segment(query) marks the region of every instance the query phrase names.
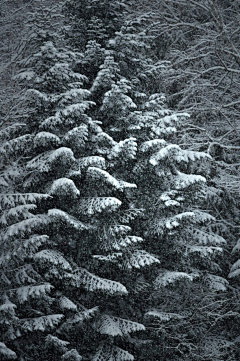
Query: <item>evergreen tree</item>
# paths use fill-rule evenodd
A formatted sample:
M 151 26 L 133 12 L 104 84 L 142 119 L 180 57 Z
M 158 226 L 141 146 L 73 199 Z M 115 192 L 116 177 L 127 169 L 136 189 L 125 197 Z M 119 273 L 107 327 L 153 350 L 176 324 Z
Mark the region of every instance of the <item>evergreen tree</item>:
M 106 61 L 99 71 L 90 89 L 93 98 L 96 93 L 100 101 L 98 110 L 94 110 L 94 115 L 103 122 L 103 127 L 113 138 L 119 140 L 130 136 L 132 143 L 137 142 L 138 147 L 130 146 L 131 161 L 125 154 L 123 158 L 113 159 L 119 150 L 118 146 L 114 146 L 115 153 L 110 154 L 114 174 L 117 178 L 121 173 L 129 182 L 138 184 L 136 191 L 130 195 L 132 209 L 145 208 L 144 216 L 139 222 L 131 224 L 139 236 L 145 238 L 150 250 L 160 258 L 161 269 L 145 275 L 143 279 L 136 281 L 136 285 L 142 286 L 141 291 L 150 287 L 150 306 L 139 296 L 138 302 L 141 312 L 150 308 L 146 315 L 146 321 L 151 328 L 151 322 L 167 322 L 166 326 L 158 331 L 157 344 L 153 358 L 172 356 L 197 360 L 203 352 L 206 358 L 208 345 L 211 341 L 215 344 L 217 356 L 221 348 L 226 355 L 228 347 L 233 346 L 225 327 L 218 324 L 212 329 L 211 322 L 203 323 L 203 328 L 196 329 L 191 317 L 196 314 L 194 321 L 197 325 L 201 317 L 214 318 L 214 310 L 219 313 L 219 308 L 210 307 L 211 303 L 223 304 L 232 297 L 231 292 L 224 296 L 228 288 L 228 284 L 223 256 L 226 241 L 216 233 L 217 225 L 213 216 L 206 211 L 206 200 L 217 199 L 221 191 L 207 186 L 205 181 L 210 179 L 214 170 L 213 162 L 209 154 L 178 146 L 170 141 L 177 142 L 176 127 L 184 133 L 184 124 L 189 124 L 189 116 L 184 113 L 174 113 L 166 108 L 164 94 L 151 94 L 151 90 L 160 89 L 152 79 L 160 79 L 166 63 L 160 61 L 155 63 L 150 59 L 146 59 L 144 65 L 133 74 L 130 67 L 124 70 L 119 53 L 120 49 L 127 54 L 124 46 L 117 47 L 119 34 L 111 39 L 107 46 L 111 53 L 112 60 L 119 65 L 120 75 L 109 82 L 108 89 L 104 86 L 106 78 L 101 74 L 109 74 L 111 68 Z M 182 307 L 170 304 L 163 304 L 163 300 L 172 297 L 176 299 L 184 299 L 184 287 L 189 287 L 193 293 Z M 139 62 L 126 37 L 126 49 L 132 49 L 128 53 L 128 64 Z M 210 333 L 208 339 L 198 339 L 201 331 Z M 207 312 L 197 313 L 197 307 L 209 308 Z M 187 334 L 181 335 L 181 327 L 187 327 Z M 224 308 L 220 311 L 221 317 L 229 312 Z M 165 294 L 159 302 L 159 292 Z M 222 339 L 218 339 L 219 329 L 222 333 Z M 176 322 L 180 323 L 176 330 Z M 98 92 L 94 93 L 96 85 Z
M 40 355 L 40 349 L 44 347 L 43 358 L 60 355 L 65 359 L 78 358 L 78 352 L 88 355 L 95 352 L 101 338 L 104 342 L 96 354 L 95 359 L 115 353 L 119 359 L 133 359 L 130 354 L 110 342 L 111 337 L 124 336 L 132 332 L 146 329 L 141 323 L 126 318 L 124 306 L 118 307 L 117 316 L 114 305 L 125 303 L 121 296 L 128 295 L 127 288 L 122 284 L 131 285 L 128 269 L 143 267 L 159 262 L 157 258 L 145 251 L 138 251 L 138 243 L 143 242 L 141 237 L 131 236 L 131 228 L 120 221 L 130 206 L 124 194 L 136 185 L 116 178 L 108 174 L 108 157 L 109 147 L 115 158 L 121 157 L 123 153 L 128 153 L 129 144 L 136 145 L 130 138 L 118 143 L 103 132 L 97 121 L 92 120 L 85 112 L 95 104 L 88 99 L 90 92 L 82 87 L 86 77 L 71 70 L 80 54 L 63 49 L 58 51 L 51 42 L 46 42 L 36 54 L 26 59 L 26 67 L 17 76 L 23 83 L 26 79 L 31 87 L 26 93 L 25 101 L 31 111 L 28 115 L 27 125 L 30 132 L 31 145 L 29 144 L 22 166 L 25 173 L 21 187 L 25 191 L 21 199 L 29 198 L 33 202 L 37 196 L 49 199 L 41 203 L 42 215 L 28 213 L 33 208 L 30 204 L 22 207 L 20 215 L 25 218 L 18 231 L 15 223 L 16 237 L 39 228 L 45 231 L 47 235 L 39 235 L 40 239 L 33 250 L 24 243 L 26 258 L 33 261 L 33 272 L 37 272 L 39 283 L 34 291 L 35 284 L 25 284 L 28 280 L 20 278 L 19 282 L 24 294 L 19 296 L 18 304 L 25 304 L 21 313 L 25 316 L 26 308 L 25 303 L 35 296 L 40 304 L 32 312 L 30 318 L 21 320 L 20 332 L 33 332 L 27 345 L 21 344 L 22 350 L 17 350 L 19 345 L 18 334 L 16 336 L 15 351 L 30 358 L 32 345 L 31 341 L 35 343 L 36 353 Z M 32 315 L 43 310 L 47 313 L 36 320 Z M 9 252 L 9 233 L 3 233 L 6 240 L 6 252 Z M 70 352 L 65 348 L 69 344 L 79 350 Z M 114 259 L 121 265 L 120 271 L 116 273 Z M 113 267 L 103 265 L 108 261 L 113 261 Z M 10 292 L 10 300 L 16 301 L 8 288 L 5 293 Z M 60 327 L 56 331 L 56 326 L 62 320 Z M 105 255 L 98 255 L 104 249 Z M 79 345 L 80 334 L 83 340 Z M 51 298 L 46 294 L 51 292 Z M 4 298 L 4 304 L 9 300 Z M 94 293 L 92 298 L 89 293 Z M 64 340 L 58 339 L 62 336 Z M 54 333 L 49 333 L 53 329 Z
M 114 35 L 115 31 L 119 30 L 124 19 L 127 15 L 129 6 L 131 2 L 125 0 L 121 0 L 109 2 L 106 0 L 102 1 L 96 0 L 83 0 L 76 2 L 71 0 L 67 0 L 64 5 L 64 12 L 71 23 L 69 30 L 70 32 L 71 43 L 79 49 L 84 50 L 87 42 L 90 40 L 96 41 L 102 45 L 105 45 L 107 40 Z
M 211 296 L 206 300 L 211 303 L 219 291 L 227 291 L 228 283 L 221 268 L 221 259 L 226 241 L 213 232 L 210 225 L 215 218 L 200 208 L 204 205 L 205 194 L 208 190 L 205 184 L 207 179 L 203 175 L 208 176 L 208 169 L 212 161 L 210 156 L 206 153 L 181 149 L 178 145 L 169 143 L 171 138 L 188 114 L 175 113 L 166 108 L 164 94 L 153 94 L 144 104 L 140 103 L 140 108 L 130 99 L 131 85 L 126 86 L 126 80 L 121 79 L 118 83 L 112 86 L 112 90 L 106 92 L 99 113 L 103 115 L 103 119 L 111 125 L 110 131 L 115 133 L 134 136 L 138 144 L 138 148 L 134 155 L 134 161 L 127 163 L 126 157 L 114 166 L 115 171 L 125 174 L 126 180 L 137 183 L 137 189 L 132 199 L 133 207 L 137 205 L 145 210 L 143 218 L 136 229 L 139 235 L 145 238 L 150 251 L 159 256 L 161 268 L 151 274 L 145 275 L 145 286 L 152 284 L 153 290 L 150 297 L 151 302 L 148 306 L 145 301 L 139 302 L 143 310 L 149 307 L 146 317 L 146 321 L 149 326 L 158 329 L 158 344 L 156 348 L 154 358 L 161 351 L 162 357 L 167 357 L 174 354 L 193 359 L 199 357 L 195 349 L 202 347 L 203 340 L 196 340 L 196 335 L 191 320 L 194 309 L 193 300 L 199 304 L 203 300 L 199 293 L 202 288 L 206 295 L 211 291 Z M 186 309 L 186 304 L 165 304 L 164 300 L 173 297 L 177 300 L 185 297 L 185 286 L 194 290 L 193 298 L 189 297 L 190 313 Z M 193 168 L 201 168 L 201 174 L 195 175 L 190 173 Z M 188 331 L 183 337 L 180 332 L 183 322 Z M 172 333 L 177 320 L 180 324 L 174 337 Z M 159 330 L 159 325 L 162 321 L 168 323 Z M 230 346 L 226 334 L 225 347 Z M 159 301 L 159 294 L 163 295 Z M 216 327 L 215 338 L 218 331 Z M 119 86 L 122 82 L 125 86 Z M 168 327 L 172 332 L 168 333 Z

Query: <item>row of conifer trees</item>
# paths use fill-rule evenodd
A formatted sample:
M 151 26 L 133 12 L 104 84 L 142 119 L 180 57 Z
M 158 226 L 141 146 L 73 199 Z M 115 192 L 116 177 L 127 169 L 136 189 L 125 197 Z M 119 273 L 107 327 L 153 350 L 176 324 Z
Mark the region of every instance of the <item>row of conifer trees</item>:
M 54 32 L 44 28 L 46 22 L 39 19 L 39 29 L 35 44 L 22 60 L 14 80 L 22 88 L 21 109 L 18 116 L 1 127 L 1 211 L 0 256 L 1 278 L 0 332 L 2 336 L 0 354 L 3 360 L 87 360 L 98 361 L 151 360 L 235 360 L 238 354 L 233 340 L 237 337 L 238 321 L 237 288 L 228 284 L 229 258 L 226 254 L 227 242 L 217 230 L 211 203 L 221 203 L 221 192 L 211 182 L 215 162 L 208 153 L 191 150 L 178 146 L 178 131 L 183 132 L 190 119 L 189 114 L 168 109 L 166 94 L 162 94 L 160 79 L 164 63 L 154 58 L 153 46 L 154 40 L 148 33 L 148 17 L 144 14 L 136 16 L 131 10 L 132 1 L 70 1 L 63 3 L 61 20 Z M 239 272 L 239 261 L 232 266 L 230 276 L 235 277 Z

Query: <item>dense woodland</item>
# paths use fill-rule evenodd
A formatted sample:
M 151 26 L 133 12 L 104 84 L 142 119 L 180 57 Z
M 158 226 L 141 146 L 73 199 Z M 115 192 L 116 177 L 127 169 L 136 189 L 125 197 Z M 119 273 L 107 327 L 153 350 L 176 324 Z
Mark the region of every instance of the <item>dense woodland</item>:
M 133 361 L 237 361 L 240 357 L 240 138 L 240 1 L 233 0 L 1 0 L 0 11 L 1 43 L 0 143 L 0 359 L 26 361 Z

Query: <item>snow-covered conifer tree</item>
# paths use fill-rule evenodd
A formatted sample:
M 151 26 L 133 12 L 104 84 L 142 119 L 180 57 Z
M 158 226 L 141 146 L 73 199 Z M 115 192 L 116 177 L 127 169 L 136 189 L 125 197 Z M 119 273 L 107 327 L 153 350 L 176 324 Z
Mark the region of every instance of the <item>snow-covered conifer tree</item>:
M 161 337 L 166 337 L 164 349 L 165 357 L 170 354 L 178 353 L 177 347 L 178 343 L 185 348 L 187 353 L 193 357 L 194 352 L 191 348 L 191 342 L 199 343 L 197 347 L 204 348 L 204 341 L 179 335 L 180 327 L 173 338 L 167 331 L 168 327 L 172 330 L 176 321 L 184 318 L 189 332 L 192 333 L 191 317 L 194 305 L 188 315 L 185 305 L 177 307 L 169 305 L 157 301 L 158 295 L 162 293 L 167 300 L 170 295 L 180 299 L 184 296 L 184 287 L 195 290 L 192 299 L 201 304 L 202 298 L 199 294 L 201 288 L 210 296 L 206 298 L 206 303 L 210 303 L 217 298 L 219 292 L 225 292 L 228 287 L 228 282 L 224 276 L 224 271 L 221 267 L 223 262 L 223 251 L 226 241 L 222 237 L 215 233 L 211 225 L 215 220 L 213 216 L 205 210 L 205 195 L 210 192 L 205 182 L 213 163 L 210 154 L 183 148 L 177 145 L 177 129 L 182 127 L 189 115 L 185 113 L 177 113 L 167 109 L 165 95 L 161 93 L 152 94 L 144 93 L 142 89 L 149 90 L 138 82 L 138 86 L 119 74 L 120 78 L 112 84 L 111 89 L 106 91 L 102 98 L 102 104 L 99 108 L 98 117 L 103 123 L 104 128 L 117 140 L 127 136 L 132 142 L 136 142 L 137 148 L 130 145 L 126 150 L 123 157 L 114 158 L 122 149 L 115 145 L 110 155 L 112 160 L 113 174 L 116 178 L 121 174 L 128 181 L 137 185 L 136 191 L 128 195 L 133 210 L 139 208 L 144 209 L 144 216 L 136 223 L 132 225 L 138 235 L 145 238 L 148 245 L 148 250 L 154 254 L 158 255 L 161 265 L 156 273 L 148 274 L 141 280 L 143 285 L 152 285 L 153 289 L 150 297 L 151 301 L 149 305 L 139 300 L 139 306 L 148 309 L 145 315 L 147 324 L 151 329 L 155 322 L 161 322 L 161 317 L 165 317 L 168 324 L 162 328 Z M 97 75 L 99 90 L 101 82 L 101 69 Z M 157 64 L 154 71 L 157 73 L 164 64 Z M 163 346 L 160 340 L 156 352 Z M 218 330 L 217 326 L 212 337 L 216 337 Z M 114 50 L 115 41 L 109 41 Z M 117 58 L 118 54 L 113 51 L 112 56 Z M 140 280 L 136 279 L 136 289 Z M 207 324 L 203 326 L 208 328 Z
M 35 239 L 30 238 L 30 244 L 23 256 L 21 247 L 19 257 L 30 259 L 39 284 L 35 290 L 35 278 L 30 285 L 30 279 L 20 278 L 19 283 L 25 295 L 20 295 L 15 311 L 18 318 L 22 302 L 24 305 L 22 313 L 26 310 L 25 302 L 35 297 L 42 303 L 40 309 L 36 306 L 25 323 L 21 320 L 20 335 L 24 332 L 33 332 L 28 345 L 21 344 L 22 350 L 16 350 L 16 354 L 23 355 L 30 352 L 32 346 L 31 342 L 36 342 L 36 354 L 44 346 L 43 358 L 62 355 L 64 360 L 71 359 L 72 355 L 96 353 L 96 359 L 102 355 L 115 353 L 124 359 L 132 359 L 132 355 L 120 348 L 121 343 L 115 346 L 110 342 L 112 337 L 122 336 L 145 329 L 135 316 L 131 321 L 123 306 L 115 308 L 118 304 L 125 303 L 124 298 L 128 293 L 127 287 L 132 283 L 128 271 L 160 262 L 155 256 L 142 250 L 143 238 L 131 235 L 131 228 L 127 223 L 128 216 L 131 212 L 126 194 L 137 186 L 133 183 L 127 182 L 110 174 L 109 169 L 113 153 L 115 160 L 128 153 L 128 146 L 137 147 L 132 138 L 117 142 L 100 128 L 100 122 L 92 119 L 86 112 L 96 104 L 89 99 L 90 91 L 82 87 L 87 81 L 87 77 L 71 70 L 82 55 L 66 49 L 57 49 L 52 42 L 45 42 L 39 51 L 26 59 L 25 66 L 16 77 L 24 84 L 26 80 L 29 88 L 26 92 L 24 101 L 31 110 L 27 118 L 27 127 L 30 132 L 30 139 L 22 165 L 24 176 L 19 187 L 24 191 L 20 215 L 24 218 L 19 231 L 15 223 L 12 231 L 3 234 L 9 245 L 9 236 L 19 236 L 19 232 L 25 236 L 38 230 L 46 233 L 38 235 L 39 243 L 32 245 Z M 30 204 L 35 201 L 35 197 L 46 199 L 39 204 L 43 214 L 29 213 L 35 206 Z M 40 312 L 42 317 L 35 322 L 34 313 Z M 9 289 L 11 302 L 16 299 Z M 83 339 L 81 343 L 77 342 L 81 333 Z M 96 341 L 90 341 L 92 332 Z M 19 345 L 17 333 L 15 345 Z M 78 349 L 70 352 L 69 347 Z M 9 302 L 6 296 L 2 302 Z

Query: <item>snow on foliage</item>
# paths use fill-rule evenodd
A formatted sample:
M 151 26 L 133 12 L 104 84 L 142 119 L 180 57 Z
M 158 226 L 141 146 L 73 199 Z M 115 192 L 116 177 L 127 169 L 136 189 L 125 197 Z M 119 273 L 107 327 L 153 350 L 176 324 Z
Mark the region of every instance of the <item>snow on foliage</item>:
M 168 322 L 173 320 L 177 321 L 185 318 L 181 315 L 176 313 L 163 312 L 163 311 L 156 309 L 152 309 L 145 313 L 144 318 L 147 320 L 156 319 L 160 321 L 161 322 Z
M 63 356 L 62 354 L 61 360 L 64 361 L 80 361 L 82 360 L 82 356 L 80 356 L 76 349 L 71 349 L 73 350 L 67 351 Z
M 120 80 L 117 84 L 113 84 L 110 90 L 105 93 L 101 108 L 101 111 L 109 116 L 109 113 L 118 117 L 119 111 L 119 107 L 121 110 L 121 114 L 127 114 L 129 110 L 133 110 L 137 108 L 136 104 L 134 103 L 130 97 L 125 94 L 121 87 Z
M 222 277 L 215 275 L 211 274 L 207 274 L 209 275 L 206 275 L 204 280 L 207 285 L 208 286 L 210 290 L 218 292 L 219 291 L 223 292 L 227 290 L 229 283 L 227 280 Z
M 28 258 L 33 256 L 33 254 L 37 251 L 40 246 L 46 245 L 49 241 L 49 237 L 46 235 L 34 235 L 23 240 L 19 239 L 20 240 L 14 240 L 14 241 L 10 250 L 5 243 L 2 248 L 0 258 L 0 265 L 8 264 L 8 262 L 10 263 L 14 258 L 18 257 L 18 260 L 24 260 Z M 22 268 L 23 272 L 24 268 Z
M 127 236 L 122 236 L 118 238 L 118 237 L 111 243 L 111 247 L 116 250 L 121 250 L 121 249 L 129 247 L 129 246 L 143 242 L 143 239 L 140 237 L 136 236 L 132 236 L 126 235 Z
M 32 298 L 34 298 L 45 297 L 43 296 L 47 294 L 45 293 L 49 293 L 53 287 L 52 285 L 45 283 L 47 284 L 33 285 L 23 286 L 16 289 L 17 290 L 10 291 L 10 295 L 12 296 L 14 295 L 14 293 L 17 298 L 19 303 L 21 304 L 27 301 Z
M 17 359 L 17 354 L 6 346 L 5 343 L 1 342 L 0 343 L 0 355 L 2 355 L 3 359 L 4 361 L 4 359 L 9 360 L 13 360 Z
M 97 143 L 99 149 L 103 149 L 109 150 L 111 147 L 116 145 L 117 143 L 111 136 L 104 132 L 100 132 L 95 136 L 93 140 Z
M 195 221 L 200 224 L 205 224 L 203 223 L 209 222 L 216 221 L 216 218 L 210 214 L 201 210 L 194 210 L 195 216 Z
M 64 270 L 69 271 L 73 270 L 70 264 L 60 252 L 53 250 L 49 249 L 45 249 L 36 253 L 34 256 L 34 260 L 39 263 L 43 267 L 47 265 L 47 266 L 52 265 L 57 266 Z
M 75 118 L 80 116 L 87 110 L 92 106 L 96 104 L 95 103 L 90 101 L 85 101 L 83 102 L 69 105 L 59 112 L 59 114 L 63 115 L 66 118 Z
M 36 105 L 37 104 L 41 106 L 48 106 L 55 97 L 44 92 L 42 92 L 36 89 L 28 89 L 26 92 L 26 94 L 27 98 L 31 97 L 31 101 L 34 101 Z
M 114 263 L 121 259 L 123 257 L 123 253 L 121 252 L 114 252 L 116 253 L 112 253 L 106 256 L 100 255 L 93 255 L 93 258 L 97 259 L 101 261 L 111 262 L 115 262 Z
M 115 178 L 108 173 L 108 172 L 98 168 L 94 167 L 89 167 L 86 174 L 87 174 L 88 179 L 92 181 L 96 180 L 97 181 L 101 181 L 107 185 L 111 186 L 117 189 L 122 191 L 126 188 L 134 188 L 138 187 L 134 184 L 133 184 L 126 182 L 120 180 L 120 181 Z
M 65 142 L 71 146 L 74 146 L 78 148 L 79 149 L 84 148 L 85 144 L 88 139 L 88 129 L 86 125 L 85 124 L 80 126 L 72 129 L 66 133 L 63 139 Z
M 35 71 L 31 70 L 27 70 L 19 72 L 15 77 L 14 75 L 14 79 L 17 79 L 21 81 L 24 80 L 29 81 L 35 78 L 36 78 L 36 74 Z
M 240 274 L 240 259 L 238 259 L 232 266 L 230 270 L 229 276 L 227 277 L 232 278 L 239 276 Z
M 73 153 L 71 149 L 66 147 L 62 147 L 55 150 L 53 150 L 42 153 L 34 158 L 32 160 L 28 162 L 27 167 L 29 169 L 36 169 L 40 172 L 47 172 L 51 170 L 57 165 L 59 166 L 63 166 L 63 167 L 74 163 L 75 159 Z
M 167 207 L 180 206 L 180 203 L 178 201 L 174 200 L 167 200 L 169 201 L 165 201 L 165 206 Z
M 118 77 L 119 69 L 118 64 L 114 61 L 114 57 L 110 55 L 107 55 L 105 59 L 103 64 L 100 66 L 100 70 L 97 75 L 97 76 L 94 81 L 90 90 L 92 93 L 96 93 L 100 90 L 106 90 L 110 89 L 112 84 L 114 84 L 115 81 Z
M 181 148 L 177 145 L 171 144 L 161 149 L 155 154 L 151 157 L 149 162 L 154 166 L 158 165 L 159 163 L 167 158 L 174 158 L 174 156 L 180 149 Z
M 91 216 L 97 213 L 100 213 L 104 211 L 113 212 L 117 210 L 118 210 L 122 203 L 121 201 L 114 197 L 98 197 L 94 198 L 88 197 L 90 198 L 81 198 L 79 202 L 78 203 L 77 208 L 76 210 L 80 213 L 85 214 L 89 216 Z
M 162 226 L 167 228 L 167 229 L 171 230 L 178 227 L 185 221 L 185 222 L 194 218 L 195 216 L 194 212 L 182 212 L 184 213 L 180 213 L 172 217 L 165 220 L 164 218 L 159 225 L 162 224 Z
M 164 271 L 161 271 L 156 279 L 155 278 L 154 285 L 157 290 L 160 287 L 174 286 L 176 284 L 175 283 L 183 281 L 189 281 L 191 282 L 195 280 L 198 276 L 198 274 L 196 273 L 190 273 L 174 271 L 162 270 Z
M 60 138 L 56 135 L 52 133 L 43 131 L 38 133 L 37 134 L 34 139 L 34 147 L 36 148 L 41 147 L 54 146 L 54 147 L 58 146 L 61 142 Z
M 5 293 L 4 297 L 3 297 L 1 302 L 5 302 L 0 305 L 0 311 L 1 313 L 5 313 L 12 312 L 10 313 L 14 314 L 14 309 L 18 308 L 17 307 L 16 304 L 12 303 L 9 299 L 7 295 Z
M 52 314 L 54 315 L 40 316 L 42 317 L 32 318 L 27 320 L 22 323 L 21 328 L 24 331 L 29 332 L 38 331 L 45 332 L 50 329 L 52 329 L 58 325 L 64 316 L 63 314 Z
M 34 217 L 34 214 L 29 212 L 29 211 L 33 210 L 33 211 L 37 208 L 35 204 L 26 204 L 22 205 L 19 205 L 15 207 L 10 208 L 9 210 L 3 211 L 3 212 L 0 218 L 0 224 L 5 225 L 5 226 L 12 222 L 14 218 L 14 221 L 18 221 L 21 219 L 26 219 Z
M 106 162 L 104 158 L 100 156 L 87 156 L 89 157 L 84 157 L 77 159 L 77 163 L 80 169 L 84 169 L 83 170 L 89 167 L 97 167 L 101 169 L 105 169 L 106 167 Z
M 135 268 L 140 269 L 143 267 L 149 266 L 155 263 L 160 263 L 159 259 L 155 256 L 154 256 L 143 250 L 136 250 L 131 253 L 131 255 L 125 260 L 124 265 L 125 267 L 129 269 Z
M 77 309 L 77 305 L 70 300 L 70 299 L 65 296 L 61 296 L 58 301 L 59 306 L 62 312 L 67 311 L 76 311 Z
M 48 215 L 52 221 L 53 222 L 57 224 L 60 224 L 65 223 L 69 226 L 74 228 L 79 231 L 89 229 L 90 227 L 91 226 L 87 225 L 80 221 L 76 218 L 70 215 L 66 212 L 55 208 L 56 209 L 51 209 L 48 211 Z
M 109 233 L 113 236 L 125 235 L 131 231 L 131 227 L 124 225 L 113 225 L 108 228 Z
M 107 279 L 102 278 L 93 274 L 82 268 L 79 268 L 75 270 L 71 276 L 69 276 L 69 281 L 73 286 L 78 287 L 82 287 L 92 292 L 100 290 L 108 293 L 113 295 L 114 294 L 127 294 L 128 292 L 125 286 L 118 282 Z
M 213 158 L 208 154 L 203 152 L 191 151 L 187 150 L 183 150 L 181 149 L 179 153 L 174 156 L 174 158 L 178 163 L 182 162 L 186 162 L 193 161 L 193 162 L 197 160 L 206 159 L 206 158 L 211 160 Z
M 177 171 L 177 176 L 174 177 L 175 187 L 178 190 L 186 188 L 192 185 L 200 183 L 201 184 L 206 183 L 206 178 L 200 175 L 186 174 L 179 171 Z
M 198 256 L 206 260 L 206 259 L 211 260 L 215 255 L 219 255 L 223 253 L 223 249 L 222 247 L 212 246 L 201 246 L 195 245 L 193 246 L 188 246 L 186 252 L 188 254 Z
M 94 355 L 91 361 L 133 361 L 135 357 L 128 352 L 116 346 L 111 346 L 107 344 L 106 345 L 100 346 L 100 347 L 96 353 Z
M 82 101 L 88 97 L 89 97 L 90 93 L 87 89 L 71 88 L 73 89 L 68 90 L 64 93 L 61 94 L 61 99 L 60 97 L 59 105 L 64 106 L 69 103 L 73 103 Z
M 31 134 L 26 134 L 21 136 L 20 136 L 3 143 L 1 147 L 0 145 L 0 156 L 3 157 L 7 157 L 15 155 L 16 156 L 19 152 L 24 153 L 27 147 L 31 148 L 33 137 Z
M 61 83 L 59 82 L 65 83 L 69 83 L 77 81 L 82 83 L 82 82 L 86 80 L 85 76 L 78 73 L 73 72 L 70 67 L 69 63 L 60 62 L 59 63 L 55 63 L 52 67 L 48 69 L 46 76 L 50 78 L 51 78 L 52 82 L 56 82 Z
M 43 226 L 49 223 L 49 218 L 45 215 L 36 215 L 28 219 L 15 223 L 7 228 L 5 232 L 0 232 L 0 237 L 3 241 L 7 241 L 9 237 L 10 238 L 19 237 L 23 237 L 27 235 L 29 235 L 34 231 L 36 231 Z
M 113 317 L 109 315 L 102 315 L 96 324 L 96 329 L 99 333 L 104 334 L 115 337 L 116 336 L 120 336 L 127 335 L 132 332 L 141 331 L 145 330 L 145 326 L 142 324 L 125 319 L 124 319 L 117 317 Z
M 65 197 L 67 196 L 73 198 L 78 198 L 78 197 L 80 194 L 80 192 L 76 186 L 73 181 L 67 178 L 59 178 L 52 183 L 50 190 L 50 195 L 54 195 L 60 197 Z
M 151 152 L 155 152 L 161 149 L 167 144 L 165 140 L 163 139 L 154 139 L 152 140 L 151 140 L 143 142 L 139 149 L 139 151 L 143 152 L 144 153 Z
M 61 352 L 66 352 L 67 350 L 66 345 L 67 347 L 70 343 L 68 341 L 64 341 L 53 335 L 49 334 L 46 338 L 45 340 L 45 344 L 47 348 L 55 348 Z
M 204 245 L 223 245 L 227 243 L 225 239 L 222 237 L 218 235 L 213 233 L 207 232 L 201 229 L 189 228 L 188 227 L 188 232 L 190 236 L 192 236 L 194 240 L 197 240 L 199 244 Z
M 47 118 L 43 121 L 42 121 L 40 125 L 40 129 L 47 131 L 54 131 L 63 124 L 63 121 L 59 113 L 59 112 L 52 116 L 51 116 Z
M 137 145 L 136 138 L 130 138 L 122 141 L 121 141 L 114 146 L 113 146 L 111 151 L 109 155 L 109 159 L 120 157 L 127 160 L 130 159 L 134 159 L 136 158 L 137 150 Z
M 155 166 L 161 162 L 166 160 L 167 159 L 175 160 L 177 163 L 194 161 L 207 158 L 212 159 L 210 155 L 206 153 L 186 150 L 182 150 L 178 145 L 173 144 L 169 144 L 163 148 L 163 147 L 155 154 L 150 158 L 150 163 Z
M 240 251 L 240 240 L 239 238 L 236 244 L 232 250 L 232 253 L 236 253 Z
M 96 167 L 89 167 L 87 170 L 86 174 L 89 181 L 100 181 L 117 189 L 119 188 L 119 182 L 112 176 L 106 171 L 98 168 Z

